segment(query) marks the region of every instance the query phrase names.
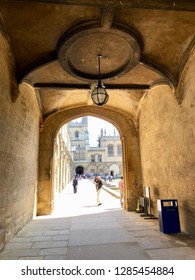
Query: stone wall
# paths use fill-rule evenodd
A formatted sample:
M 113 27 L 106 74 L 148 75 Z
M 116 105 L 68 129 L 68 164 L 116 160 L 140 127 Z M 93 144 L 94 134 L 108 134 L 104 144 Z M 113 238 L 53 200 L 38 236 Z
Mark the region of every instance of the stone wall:
M 12 80 L 10 72 L 11 67 L 10 60 L 10 53 L 4 38 L 0 32 L 0 136 L 1 142 L 0 149 L 0 216 L 1 244 L 3 241 L 1 236 L 5 236 L 5 240 L 9 239 L 21 229 L 33 216 L 35 203 L 35 195 L 37 187 L 38 153 L 39 129 L 39 112 L 34 93 L 30 87 L 26 85 L 20 86 L 21 93 L 16 101 L 13 103 L 11 99 L 11 80 Z M 5 235 L 2 232 L 4 229 Z
M 157 205 L 156 200 L 169 198 L 174 199 L 178 199 L 181 228 L 183 231 L 195 234 L 195 144 L 195 82 L 194 78 L 195 68 L 195 60 L 192 55 L 185 67 L 181 76 L 178 90 L 182 103 L 179 102 L 168 86 L 159 86 L 154 88 L 145 96 L 140 109 L 139 123 L 140 131 L 140 142 L 141 160 L 143 180 L 143 185 L 151 187 L 152 207 L 153 214 L 158 215 L 157 210 Z

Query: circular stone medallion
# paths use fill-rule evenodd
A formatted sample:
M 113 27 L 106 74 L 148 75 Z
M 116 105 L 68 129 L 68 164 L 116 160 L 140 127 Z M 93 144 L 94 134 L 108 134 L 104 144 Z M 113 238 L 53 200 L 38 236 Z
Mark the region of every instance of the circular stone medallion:
M 138 60 L 139 60 L 140 50 L 136 41 L 131 35 L 120 30 L 111 29 L 106 31 L 99 28 L 94 28 L 75 33 L 64 40 L 59 49 L 58 56 L 61 64 L 64 69 L 71 74 L 79 78 L 90 80 L 98 80 L 99 71 L 97 55 L 101 53 L 100 70 L 102 79 L 108 79 L 123 75 L 137 64 Z

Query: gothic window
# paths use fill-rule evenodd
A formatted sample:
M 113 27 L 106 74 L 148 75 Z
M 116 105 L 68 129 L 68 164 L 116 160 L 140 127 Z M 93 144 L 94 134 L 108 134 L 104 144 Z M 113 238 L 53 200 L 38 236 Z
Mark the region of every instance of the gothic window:
M 91 162 L 95 162 L 95 155 L 91 155 Z
M 118 156 L 122 155 L 122 148 L 120 143 L 117 147 L 117 152 Z
M 102 155 L 98 155 L 98 162 L 102 162 Z
M 75 138 L 79 138 L 79 132 L 77 130 L 75 133 Z
M 108 145 L 108 156 L 112 156 L 113 154 L 113 145 Z
M 88 140 L 89 139 L 88 132 L 89 131 L 85 131 L 85 139 Z

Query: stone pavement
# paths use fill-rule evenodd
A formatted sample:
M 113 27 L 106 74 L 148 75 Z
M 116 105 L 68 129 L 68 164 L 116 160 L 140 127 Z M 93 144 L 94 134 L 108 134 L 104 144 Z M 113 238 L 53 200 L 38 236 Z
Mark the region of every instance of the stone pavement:
M 6 244 L 4 249 L 0 254 L 0 260 L 60 260 L 64 259 L 69 260 L 95 260 L 99 259 L 104 260 L 176 260 L 195 260 L 195 237 L 191 237 L 183 233 L 166 235 L 159 231 L 159 223 L 157 219 L 145 219 L 137 213 L 124 211 L 120 207 L 119 200 L 102 189 L 100 197 L 102 201 L 102 206 L 96 206 L 96 196 L 94 184 L 88 180 L 79 180 L 78 191 L 75 195 L 71 184 L 67 185 L 64 191 L 60 194 L 58 194 L 55 203 L 55 212 L 50 216 L 46 216 L 36 217 L 28 224 L 12 239 Z

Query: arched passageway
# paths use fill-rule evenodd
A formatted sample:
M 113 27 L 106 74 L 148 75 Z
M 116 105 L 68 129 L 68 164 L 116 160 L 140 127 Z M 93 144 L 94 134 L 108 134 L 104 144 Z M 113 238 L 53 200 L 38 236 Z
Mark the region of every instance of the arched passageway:
M 188 232 L 195 234 L 195 171 L 195 144 L 195 100 L 194 82 L 195 64 L 194 15 L 195 7 L 193 0 L 181 1 L 175 5 L 170 1 L 156 0 L 147 5 L 142 1 L 122 1 L 105 1 L 101 0 L 61 1 L 59 10 L 59 3 L 32 1 L 0 1 L 0 121 L 1 151 L 0 172 L 1 176 L 0 199 L 0 240 L 8 239 L 20 230 L 32 218 L 36 205 L 38 215 L 50 213 L 53 199 L 52 182 L 53 147 L 56 134 L 60 126 L 78 117 L 89 115 L 104 119 L 115 125 L 119 132 L 121 138 L 123 154 L 123 172 L 126 190 L 125 210 L 134 210 L 137 196 L 142 192 L 142 185 L 150 186 L 153 212 L 157 215 L 157 198 L 178 198 L 180 211 L 181 229 Z M 109 95 L 109 101 L 102 107 L 96 107 L 91 99 L 91 93 L 98 82 L 97 55 L 101 52 L 102 57 L 101 64 L 102 81 Z
M 78 166 L 77 168 L 76 166 L 75 174 L 82 175 L 84 174 L 84 168 L 82 166 Z
M 53 140 L 59 128 L 60 127 L 71 120 L 85 115 L 89 115 L 101 118 L 113 124 L 118 129 L 120 136 L 122 145 L 123 171 L 125 186 L 125 198 L 124 207 L 128 210 L 134 210 L 136 206 L 138 196 L 142 194 L 141 175 L 140 165 L 139 146 L 138 134 L 135 127 L 134 122 L 129 120 L 128 115 L 121 113 L 116 114 L 116 111 L 106 108 L 102 108 L 91 106 L 78 108 L 73 108 L 69 110 L 59 112 L 47 118 L 45 121 L 43 129 L 40 135 L 40 155 L 39 159 L 40 163 L 39 168 L 38 200 L 37 215 L 50 214 L 52 210 L 53 193 L 52 188 L 52 173 L 53 150 Z M 51 175 L 51 176 L 45 177 L 46 172 Z

